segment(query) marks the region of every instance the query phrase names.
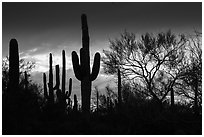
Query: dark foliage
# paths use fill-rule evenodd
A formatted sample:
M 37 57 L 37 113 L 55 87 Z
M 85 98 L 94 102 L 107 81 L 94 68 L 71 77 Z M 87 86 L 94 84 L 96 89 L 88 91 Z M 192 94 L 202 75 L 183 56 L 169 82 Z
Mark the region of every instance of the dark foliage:
M 89 41 L 88 28 L 86 16 L 82 14 L 82 41 L 83 45 L 80 51 L 80 63 L 76 52 L 72 52 L 74 70 L 76 78 L 80 80 L 82 84 L 81 92 L 82 96 L 82 110 L 79 106 L 76 94 L 73 102 L 70 97 L 72 89 L 72 80 L 70 77 L 69 86 L 69 91 L 65 90 L 66 76 L 66 69 L 65 50 L 62 51 L 62 87 L 60 90 L 60 78 L 59 65 L 55 65 L 56 77 L 56 86 L 53 85 L 52 55 L 50 52 L 49 67 L 49 82 L 47 82 L 46 75 L 43 75 L 44 90 L 34 83 L 30 79 L 29 73 L 35 64 L 23 62 L 21 59 L 19 64 L 18 42 L 13 38 L 10 42 L 9 62 L 3 61 L 3 68 L 2 117 L 2 134 L 13 135 L 13 134 L 52 135 L 66 135 L 70 134 L 79 135 L 87 135 L 91 134 L 98 135 L 168 135 L 183 134 L 194 135 L 202 134 L 202 114 L 201 110 L 202 106 L 201 95 L 202 71 L 202 52 L 198 34 L 189 40 L 182 35 L 177 37 L 169 31 L 165 33 L 160 33 L 155 36 L 148 34 L 142 35 L 140 41 L 137 41 L 134 34 L 126 32 L 122 35 L 120 40 L 111 41 L 110 51 L 104 51 L 105 55 L 103 58 L 104 68 L 107 73 L 112 74 L 117 73 L 118 83 L 118 87 L 117 94 L 108 84 L 105 88 L 107 94 L 102 94 L 95 86 L 96 105 L 96 109 L 90 111 L 91 82 L 96 79 L 100 68 L 100 54 L 96 52 L 92 72 L 90 72 Z M 193 102 L 193 106 L 189 103 L 176 102 L 174 97 L 178 96 L 186 97 Z M 168 94 L 171 98 L 171 102 L 167 99 Z M 21 68 L 28 68 L 23 72 Z M 193 44 L 193 48 L 187 45 Z M 189 55 L 184 51 L 188 51 Z M 43 90 L 44 96 L 42 94 Z

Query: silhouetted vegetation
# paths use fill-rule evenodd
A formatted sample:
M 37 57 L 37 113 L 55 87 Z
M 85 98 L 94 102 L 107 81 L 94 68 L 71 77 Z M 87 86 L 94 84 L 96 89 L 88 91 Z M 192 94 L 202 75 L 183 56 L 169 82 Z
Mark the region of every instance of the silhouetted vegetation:
M 80 50 L 80 62 L 79 64 L 79 59 L 77 54 L 74 50 L 72 53 L 72 58 L 73 68 L 76 78 L 81 81 L 81 87 L 82 105 L 82 111 L 88 115 L 90 111 L 90 104 L 91 88 L 91 84 L 97 77 L 99 72 L 100 66 L 100 54 L 98 53 L 95 54 L 92 71 L 90 74 L 90 64 L 89 41 L 89 37 L 87 20 L 86 15 L 83 14 L 81 17 L 82 25 L 82 47 Z
M 104 71 L 110 75 L 116 75 L 117 81 L 117 91 L 107 84 L 104 95 L 96 86 L 94 90 L 94 101 L 92 102 L 96 107 L 91 108 L 91 82 L 97 78 L 100 67 L 100 54 L 96 53 L 94 59 L 92 71 L 90 71 L 89 38 L 88 28 L 86 15 L 83 14 L 81 18 L 82 22 L 82 47 L 80 50 L 80 63 L 77 53 L 73 50 L 72 57 L 73 68 L 76 78 L 81 81 L 81 93 L 82 99 L 81 107 L 75 93 L 73 101 L 70 97 L 72 93 L 72 78 L 69 79 L 69 90 L 66 92 L 66 64 L 65 51 L 62 49 L 62 83 L 60 83 L 60 65 L 55 65 L 56 78 L 54 87 L 53 76 L 52 53 L 49 54 L 49 80 L 44 72 L 42 76 L 43 89 L 30 80 L 30 72 L 34 67 L 34 63 L 19 59 L 18 46 L 17 40 L 12 39 L 9 44 L 9 58 L 3 60 L 2 91 L 2 134 L 59 134 L 63 135 L 70 134 L 75 134 L 79 135 L 84 134 L 113 134 L 118 135 L 133 134 L 193 134 L 202 134 L 202 52 L 201 33 L 195 32 L 195 35 L 188 36 L 182 35 L 175 35 L 170 31 L 158 33 L 157 35 L 147 33 L 139 39 L 135 34 L 127 32 L 121 33 L 121 38 L 110 41 L 110 50 L 104 50 L 104 55 L 102 59 Z

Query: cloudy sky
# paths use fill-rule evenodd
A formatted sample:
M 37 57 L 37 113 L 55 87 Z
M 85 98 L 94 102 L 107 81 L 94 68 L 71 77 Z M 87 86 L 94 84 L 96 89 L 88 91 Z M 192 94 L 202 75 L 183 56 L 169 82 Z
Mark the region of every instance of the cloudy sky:
M 82 13 L 87 14 L 89 27 L 91 56 L 92 58 L 97 50 L 102 54 L 102 49 L 108 49 L 109 43 L 109 39 L 119 38 L 120 34 L 126 30 L 135 33 L 139 35 L 148 32 L 154 33 L 170 29 L 175 33 L 192 33 L 194 29 L 201 30 L 202 26 L 202 3 L 166 3 L 137 3 L 139 2 L 131 3 L 63 3 L 31 3 L 33 2 L 25 3 L 7 3 L 3 2 L 2 7 L 2 56 L 4 57 L 8 55 L 8 43 L 11 38 L 15 38 L 18 40 L 20 53 L 20 57 L 35 60 L 36 64 L 36 68 L 32 78 L 38 82 L 42 82 L 42 72 L 48 71 L 48 56 L 50 52 L 53 53 L 54 59 L 53 65 L 59 64 L 61 67 L 61 51 L 65 48 L 67 63 L 67 75 L 74 79 L 73 91 L 78 95 L 80 90 L 79 86 L 80 82 L 74 78 L 74 75 L 72 70 L 71 53 L 74 50 L 79 52 L 81 45 L 81 24 L 80 17 Z M 102 68 L 99 76 L 93 84 L 94 85 L 99 85 L 101 88 L 111 81 L 114 83 L 113 78 L 102 74 Z

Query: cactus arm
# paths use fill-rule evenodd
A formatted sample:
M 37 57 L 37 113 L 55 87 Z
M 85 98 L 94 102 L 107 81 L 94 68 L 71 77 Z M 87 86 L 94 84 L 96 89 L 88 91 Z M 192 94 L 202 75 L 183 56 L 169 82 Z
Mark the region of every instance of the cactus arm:
M 26 71 L 24 72 L 25 78 L 25 90 L 28 90 L 28 82 L 29 84 L 28 80 L 27 73 Z
M 92 72 L 90 78 L 91 81 L 93 81 L 97 78 L 100 68 L 100 54 L 98 53 L 96 53 L 94 59 L 93 67 L 92 68 Z
M 60 79 L 59 72 L 60 74 L 59 69 L 59 65 L 57 65 L 55 66 L 56 72 L 56 84 L 54 88 L 54 90 L 59 89 L 60 81 Z
M 73 110 L 76 112 L 78 110 L 77 105 L 78 107 L 78 103 L 76 94 L 74 94 L 74 103 Z
M 62 94 L 66 95 L 65 94 L 65 89 L 66 77 L 65 79 L 66 75 L 66 61 L 65 54 L 65 50 L 63 50 L 62 53 L 62 66 L 63 64 L 62 71 Z
M 79 59 L 77 54 L 74 50 L 72 53 L 72 60 L 74 73 L 76 78 L 81 81 L 82 77 L 81 76 L 81 67 L 79 63 Z
M 121 78 L 120 69 L 118 69 L 118 103 L 120 108 L 122 103 L 121 90 Z
M 69 81 L 69 97 L 71 95 L 72 89 L 72 78 L 70 78 Z
M 66 91 L 65 98 L 68 99 L 70 98 L 72 90 L 72 78 L 70 78 L 69 81 L 69 91 Z
M 47 98 L 48 98 L 47 85 L 46 81 L 47 83 L 46 79 L 46 75 L 47 74 L 43 73 L 43 77 L 44 89 L 44 97 Z

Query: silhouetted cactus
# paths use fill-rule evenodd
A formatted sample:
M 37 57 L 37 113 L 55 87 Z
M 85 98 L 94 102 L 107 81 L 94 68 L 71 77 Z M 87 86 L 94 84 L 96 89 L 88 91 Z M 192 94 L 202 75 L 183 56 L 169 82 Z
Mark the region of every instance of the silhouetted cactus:
M 28 82 L 29 84 L 28 80 L 27 73 L 25 70 L 24 74 L 25 76 L 24 81 L 25 85 L 25 89 L 27 92 L 28 88 Z
M 63 96 L 65 93 L 65 89 L 66 77 L 66 61 L 65 52 L 63 49 L 62 54 L 62 66 L 63 64 L 62 71 L 62 85 L 61 90 L 62 88 L 62 92 Z
M 65 107 L 66 107 L 66 103 L 68 106 L 71 106 L 71 99 L 70 98 L 72 90 L 72 80 L 70 77 L 69 82 L 69 91 L 65 91 L 67 92 L 64 94 L 63 93 L 59 88 L 56 93 L 57 93 L 57 97 L 59 102 Z M 68 99 L 68 105 L 66 102 L 66 99 Z
M 89 43 L 89 35 L 88 30 L 87 19 L 85 14 L 82 14 L 81 18 L 82 24 L 82 47 L 80 50 L 80 62 L 79 64 L 79 59 L 77 54 L 74 50 L 72 53 L 72 58 L 73 68 L 76 78 L 81 81 L 81 86 L 82 104 L 82 111 L 85 113 L 89 113 L 90 111 L 90 103 L 91 89 L 91 85 L 92 81 L 96 79 L 99 72 L 100 66 L 100 54 L 98 53 L 95 54 L 92 71 L 92 73 L 90 73 L 90 62 Z
M 173 86 L 170 91 L 171 99 L 171 110 L 174 111 L 174 93 Z
M 98 89 L 96 93 L 97 97 L 97 113 L 99 110 L 99 96 Z
M 66 109 L 67 105 L 71 106 L 70 101 L 71 103 L 70 95 L 71 97 L 72 85 L 72 80 L 70 77 L 69 82 L 69 91 L 66 91 L 66 94 L 65 92 L 66 74 L 66 68 L 65 64 L 66 64 L 65 56 L 65 52 L 63 49 L 62 54 L 62 59 L 63 63 L 62 72 L 62 89 L 59 89 L 60 83 L 60 74 L 59 65 L 57 65 L 55 66 L 56 72 L 56 84 L 54 88 L 53 87 L 53 79 L 52 62 L 52 55 L 50 52 L 49 69 L 49 81 L 48 85 L 49 89 L 49 96 L 47 91 L 47 87 L 46 83 L 47 83 L 46 79 L 46 75 L 45 73 L 43 74 L 44 90 L 44 97 L 48 100 L 48 104 L 54 104 L 54 90 L 56 90 L 57 100 L 61 108 L 64 110 Z M 66 99 L 68 99 L 68 104 L 66 103 Z
M 59 65 L 57 65 L 55 66 L 56 74 L 56 84 L 54 88 L 54 90 L 58 90 L 60 85 L 60 78 Z
M 52 55 L 50 52 L 49 56 L 50 54 L 49 59 L 49 81 L 48 85 L 49 91 L 49 95 L 47 91 L 47 86 L 46 75 L 47 74 L 43 73 L 43 77 L 44 89 L 44 97 L 48 100 L 48 104 L 51 105 L 55 104 L 54 103 L 54 94 L 53 81 L 53 77 L 52 62 Z
M 49 83 L 48 84 L 49 90 L 48 103 L 50 104 L 54 104 L 54 98 L 53 83 L 53 77 L 52 62 L 52 55 L 50 52 L 49 61 Z
M 9 49 L 9 83 L 8 88 L 9 92 L 14 92 L 18 90 L 19 84 L 19 57 L 18 44 L 16 39 L 12 39 L 10 40 Z
M 60 83 L 59 72 L 59 65 L 56 65 L 56 85 L 54 89 L 55 90 L 57 90 L 57 93 L 56 91 L 58 102 L 62 103 L 60 104 L 63 105 L 64 109 L 66 107 L 67 103 L 66 104 L 66 99 L 68 99 L 68 104 L 70 107 L 71 103 L 70 105 L 71 99 L 70 99 L 72 88 L 72 80 L 70 77 L 69 82 L 69 91 L 66 91 L 66 94 L 65 91 L 66 75 L 66 61 L 65 52 L 63 49 L 62 54 L 62 66 L 63 64 L 62 69 L 62 86 L 60 91 L 59 87 Z
M 121 78 L 120 69 L 118 69 L 118 101 L 119 109 L 121 107 L 122 103 L 121 90 Z
M 74 112 L 77 112 L 78 108 L 78 103 L 76 94 L 74 94 L 74 104 L 73 108 Z
M 43 76 L 44 90 L 44 96 L 47 100 L 48 98 L 47 85 L 46 76 L 45 72 L 44 74 L 43 72 Z

